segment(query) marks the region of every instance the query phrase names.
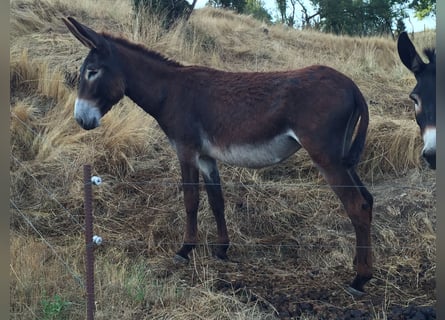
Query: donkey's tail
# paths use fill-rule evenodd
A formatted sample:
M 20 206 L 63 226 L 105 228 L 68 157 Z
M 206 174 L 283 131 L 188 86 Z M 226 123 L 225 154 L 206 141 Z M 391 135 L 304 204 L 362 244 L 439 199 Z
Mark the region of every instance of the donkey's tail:
M 348 122 L 345 134 L 345 147 L 350 144 L 349 150 L 345 150 L 344 155 L 342 161 L 344 166 L 348 168 L 353 168 L 358 164 L 365 145 L 366 138 L 369 121 L 369 113 L 368 106 L 363 96 L 358 87 L 354 83 L 354 93 L 355 109 Z M 351 144 L 347 142 L 351 141 L 355 130 L 353 129 L 357 128 L 355 137 Z

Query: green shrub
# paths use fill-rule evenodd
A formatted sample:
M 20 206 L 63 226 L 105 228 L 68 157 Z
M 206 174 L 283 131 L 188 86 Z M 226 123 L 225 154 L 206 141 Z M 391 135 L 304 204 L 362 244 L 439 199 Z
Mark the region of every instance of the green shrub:
M 164 27 L 168 29 L 174 25 L 178 20 L 183 19 L 188 19 L 188 18 L 193 10 L 195 1 L 192 5 L 185 0 L 132 0 L 133 8 L 135 14 L 141 14 L 148 15 L 153 14 L 159 17 L 162 21 Z

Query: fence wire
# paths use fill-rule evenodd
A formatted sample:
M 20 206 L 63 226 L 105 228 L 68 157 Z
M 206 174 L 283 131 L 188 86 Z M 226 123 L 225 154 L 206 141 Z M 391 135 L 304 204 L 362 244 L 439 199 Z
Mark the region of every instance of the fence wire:
M 14 207 L 16 211 L 24 220 L 34 231 L 48 247 L 50 249 L 60 262 L 65 268 L 72 276 L 75 281 L 84 289 L 84 283 L 81 277 L 76 273 L 74 271 L 62 257 L 57 251 L 55 248 L 44 236 L 34 225 L 30 220 L 17 206 L 15 202 L 11 199 L 10 198 L 10 202 L 13 207 Z
M 237 182 L 225 182 L 220 185 L 226 188 L 245 188 L 268 189 L 276 188 L 287 189 L 315 188 L 322 189 L 331 189 L 331 187 L 346 188 L 358 188 L 358 186 L 346 185 L 340 185 L 330 186 L 327 184 L 321 184 L 305 182 L 290 183 L 274 182 L 249 183 Z M 18 207 L 14 200 L 10 199 L 10 203 L 13 208 L 42 240 L 54 254 L 67 271 L 79 285 L 83 289 L 85 289 L 84 282 L 81 277 L 72 270 L 67 263 L 54 247 L 36 227 L 23 211 Z M 316 244 L 318 245 L 294 243 L 239 243 L 235 242 L 229 244 L 234 247 L 241 247 L 262 248 L 266 247 L 275 248 L 290 248 L 329 249 L 336 248 L 339 246 Z M 85 231 L 85 227 L 57 198 L 45 185 L 41 183 L 27 167 L 18 158 L 11 154 L 11 158 L 33 179 L 42 191 L 46 192 L 49 198 L 59 205 L 62 210 L 67 213 L 71 220 L 78 225 Z M 179 182 L 172 179 L 160 179 L 156 180 L 137 181 L 123 180 L 118 182 L 123 185 L 152 186 L 172 186 L 179 187 L 190 184 Z M 425 187 L 409 185 L 385 186 L 377 186 L 373 184 L 364 186 L 371 191 L 399 190 L 424 190 Z M 404 250 L 405 249 L 416 249 L 421 248 L 421 245 L 417 246 L 387 246 L 380 244 L 377 246 L 365 247 L 367 248 L 394 249 Z M 30 131 L 37 136 L 40 134 L 13 113 L 11 114 Z M 179 246 L 184 243 L 170 242 L 161 241 L 161 245 Z M 195 247 L 210 247 L 218 245 L 211 243 L 197 243 Z M 196 184 L 202 186 L 215 184 L 200 182 Z M 105 244 L 113 245 L 113 241 L 106 241 Z M 298 241 L 294 239 L 287 240 L 287 242 Z

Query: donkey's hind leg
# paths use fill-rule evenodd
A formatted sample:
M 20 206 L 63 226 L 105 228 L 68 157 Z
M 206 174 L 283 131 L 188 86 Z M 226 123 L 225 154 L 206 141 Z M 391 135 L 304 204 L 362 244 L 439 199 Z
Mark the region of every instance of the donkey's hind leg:
M 214 159 L 207 157 L 200 157 L 199 164 L 203 177 L 208 197 L 208 200 L 215 218 L 217 226 L 218 240 L 212 251 L 214 256 L 223 260 L 227 260 L 227 250 L 229 246 L 229 238 L 224 213 L 224 200 L 221 188 L 220 178 L 216 162 Z
M 365 188 L 353 169 L 347 169 L 340 165 L 328 165 L 320 168 L 327 181 L 341 201 L 354 227 L 356 235 L 356 253 L 354 262 L 357 274 L 351 285 L 351 292 L 355 294 L 360 295 L 364 293 L 364 286 L 372 277 L 372 257 L 370 229 L 372 214 L 373 197 Z
M 175 261 L 180 262 L 187 262 L 189 253 L 196 245 L 198 238 L 197 215 L 199 204 L 199 171 L 197 167 L 190 162 L 182 160 L 180 162 L 182 178 L 184 199 L 186 214 L 186 222 L 183 246 L 176 254 Z
M 371 209 L 369 212 L 369 217 L 370 223 L 372 220 L 372 215 L 373 201 L 373 197 L 363 184 L 362 182 L 355 171 L 356 170 L 350 170 L 349 172 L 359 188 L 361 193 L 368 203 L 370 205 Z M 354 258 L 353 263 L 356 268 L 357 266 L 357 254 Z M 359 281 L 359 278 L 355 280 Z

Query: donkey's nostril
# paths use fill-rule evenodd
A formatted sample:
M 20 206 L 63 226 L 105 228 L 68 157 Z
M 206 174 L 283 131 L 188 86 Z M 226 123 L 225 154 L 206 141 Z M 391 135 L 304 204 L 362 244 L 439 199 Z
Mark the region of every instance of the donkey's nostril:
M 99 124 L 101 116 L 102 116 L 99 108 L 95 104 L 90 101 L 83 99 L 77 98 L 75 103 L 74 110 L 74 116 L 78 124 L 84 129 L 88 130 L 96 128 Z
M 77 123 L 82 127 L 84 126 L 83 123 L 84 123 L 82 118 L 76 118 Z
M 86 120 L 84 118 L 78 117 L 80 118 L 76 118 L 77 123 L 84 129 L 86 130 L 90 130 L 95 128 L 99 126 L 99 122 L 96 119 Z
M 431 150 L 431 149 L 429 150 L 423 150 L 422 153 L 423 158 L 424 158 L 429 165 L 431 169 L 436 169 L 436 154 L 435 150 Z
M 435 157 L 436 151 L 433 149 L 424 149 L 422 152 L 422 156 L 426 158 L 431 157 Z
M 90 130 L 96 128 L 98 125 L 98 123 L 94 120 L 89 122 L 84 123 L 82 127 L 86 130 Z

